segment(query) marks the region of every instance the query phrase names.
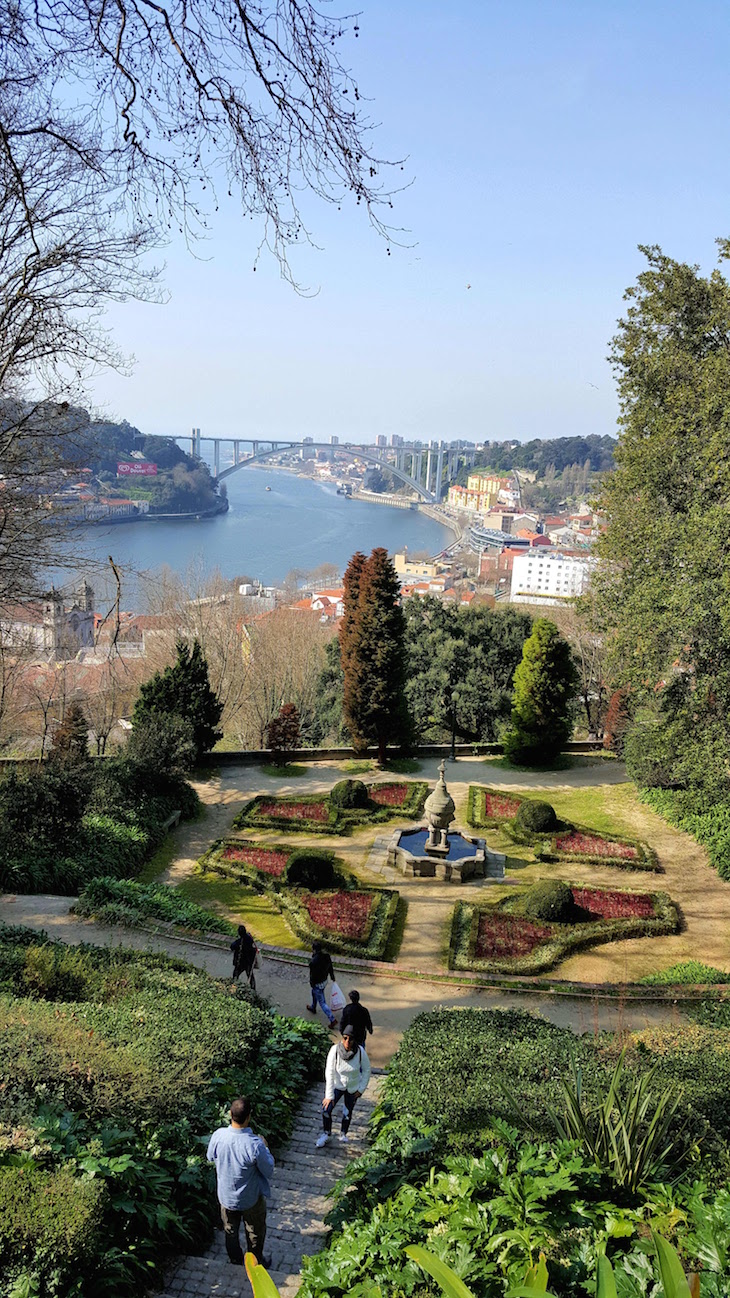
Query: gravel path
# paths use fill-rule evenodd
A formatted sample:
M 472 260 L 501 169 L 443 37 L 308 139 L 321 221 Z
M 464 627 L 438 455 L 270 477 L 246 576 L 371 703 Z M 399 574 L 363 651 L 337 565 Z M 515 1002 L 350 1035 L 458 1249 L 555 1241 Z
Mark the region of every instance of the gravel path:
M 271 1259 L 270 1274 L 284 1298 L 293 1298 L 299 1286 L 302 1259 L 321 1250 L 328 1231 L 322 1220 L 329 1207 L 326 1196 L 342 1173 L 348 1161 L 362 1153 L 366 1143 L 367 1123 L 378 1098 L 383 1079 L 374 1076 L 366 1093 L 358 1102 L 350 1131 L 350 1143 L 345 1146 L 334 1136 L 327 1147 L 315 1149 L 315 1141 L 321 1130 L 322 1083 L 310 1089 L 301 1106 L 291 1140 L 278 1158 L 272 1182 L 272 1196 L 268 1205 L 265 1252 Z M 211 1248 L 203 1257 L 183 1257 L 169 1278 L 160 1298 L 237 1298 L 241 1294 L 251 1294 L 245 1270 L 228 1263 L 222 1230 L 217 1230 Z M 338 1130 L 338 1108 L 333 1129 Z

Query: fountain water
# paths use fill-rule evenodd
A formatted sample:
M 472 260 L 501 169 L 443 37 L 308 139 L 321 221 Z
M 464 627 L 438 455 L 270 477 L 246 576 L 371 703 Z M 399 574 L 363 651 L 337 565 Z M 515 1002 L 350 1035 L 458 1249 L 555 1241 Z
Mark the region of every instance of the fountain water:
M 439 878 L 461 883 L 472 877 L 485 877 L 504 878 L 505 855 L 489 851 L 483 838 L 474 837 L 457 830 L 450 832 L 450 827 L 455 818 L 455 804 L 445 784 L 445 761 L 439 765 L 439 778 L 434 790 L 425 801 L 424 808 L 427 824 L 416 830 L 395 829 L 388 844 L 388 863 L 398 869 L 405 875 Z

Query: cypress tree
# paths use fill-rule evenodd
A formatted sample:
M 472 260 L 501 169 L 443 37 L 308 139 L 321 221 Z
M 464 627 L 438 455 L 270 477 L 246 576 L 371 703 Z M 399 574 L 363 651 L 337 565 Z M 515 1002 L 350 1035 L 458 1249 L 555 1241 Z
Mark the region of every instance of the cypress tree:
M 405 644 L 405 619 L 400 603 L 400 586 L 397 575 L 385 549 L 378 546 L 366 560 L 361 554 L 354 555 L 345 575 L 345 613 L 340 632 L 340 641 L 344 680 L 344 718 L 355 749 L 362 751 L 371 743 L 377 743 L 380 763 L 384 762 L 387 743 L 402 742 L 408 735 L 408 716 L 405 703 L 406 663 Z
M 199 642 L 196 638 L 190 647 L 180 639 L 176 646 L 177 658 L 174 664 L 157 673 L 141 686 L 132 717 L 134 725 L 153 714 L 181 717 L 191 724 L 197 757 L 211 749 L 222 733 L 217 727 L 222 711 L 222 706 L 210 684 L 207 662 Z
M 50 749 L 49 756 L 53 761 L 72 764 L 82 762 L 88 758 L 88 722 L 80 704 L 73 702 L 66 708 L 62 721 L 55 731 Z
M 555 624 L 544 618 L 537 618 L 532 633 L 524 643 L 522 660 L 515 670 L 511 724 L 503 739 L 505 753 L 510 760 L 525 765 L 544 765 L 554 760 L 572 733 L 573 725 L 571 706 L 578 683 L 570 646 L 560 635 Z

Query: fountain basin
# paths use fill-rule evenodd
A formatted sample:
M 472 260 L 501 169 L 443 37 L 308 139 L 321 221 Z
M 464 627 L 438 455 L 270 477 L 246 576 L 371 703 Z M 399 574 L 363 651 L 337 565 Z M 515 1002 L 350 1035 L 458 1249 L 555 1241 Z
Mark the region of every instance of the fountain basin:
M 425 851 L 429 833 L 429 826 L 422 826 L 418 829 L 394 830 L 388 844 L 388 864 L 407 876 L 444 879 L 448 881 L 463 882 L 473 877 L 482 878 L 486 876 L 503 877 L 505 857 L 491 852 L 486 848 L 485 840 L 458 832 L 450 832 L 448 836 L 448 851 L 437 856 L 429 855 Z

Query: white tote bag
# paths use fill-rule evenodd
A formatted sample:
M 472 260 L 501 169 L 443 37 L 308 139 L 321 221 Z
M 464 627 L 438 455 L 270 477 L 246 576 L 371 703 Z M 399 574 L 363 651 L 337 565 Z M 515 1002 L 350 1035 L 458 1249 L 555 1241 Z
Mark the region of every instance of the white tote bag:
M 331 1010 L 336 1013 L 344 1009 L 346 1002 L 345 997 L 336 981 L 333 981 L 330 990 L 330 994 L 329 1001 Z

